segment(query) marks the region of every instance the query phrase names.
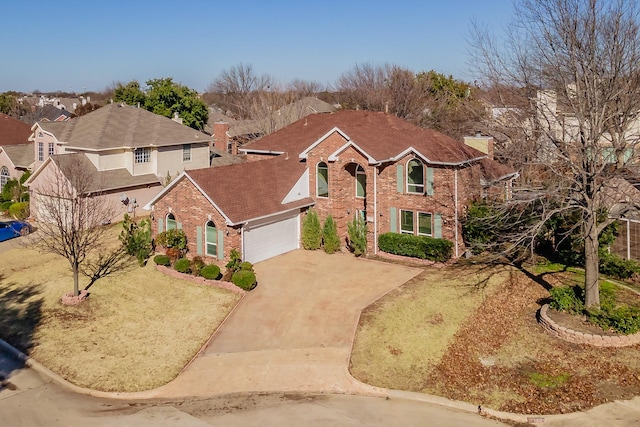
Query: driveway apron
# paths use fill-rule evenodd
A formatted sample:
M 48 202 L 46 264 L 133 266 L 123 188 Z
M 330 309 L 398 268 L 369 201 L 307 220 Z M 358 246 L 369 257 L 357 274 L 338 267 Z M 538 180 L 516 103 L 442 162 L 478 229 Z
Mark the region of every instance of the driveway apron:
M 255 264 L 259 286 L 248 294 L 216 334 L 209 345 L 177 379 L 160 390 L 163 397 L 205 396 L 254 391 L 315 391 L 345 393 L 354 392 L 376 394 L 379 390 L 356 381 L 347 373 L 351 348 L 360 312 L 379 297 L 399 286 L 419 273 L 419 269 L 365 259 L 359 259 L 347 254 L 328 255 L 320 251 L 298 250 Z

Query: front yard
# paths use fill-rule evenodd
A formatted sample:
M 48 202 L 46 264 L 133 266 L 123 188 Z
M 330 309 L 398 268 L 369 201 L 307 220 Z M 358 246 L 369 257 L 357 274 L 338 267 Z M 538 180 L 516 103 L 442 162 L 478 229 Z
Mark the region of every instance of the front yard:
M 76 385 L 104 391 L 138 391 L 152 389 L 171 381 L 197 352 L 239 300 L 241 295 L 229 291 L 172 278 L 156 271 L 152 261 L 140 268 L 134 258 L 127 270 L 117 275 L 101 279 L 90 289 L 91 295 L 88 300 L 75 307 L 62 306 L 59 298 L 74 286 L 66 260 L 56 256 L 19 248 L 2 253 L 0 268 L 0 337 Z
M 350 370 L 357 379 L 375 386 L 429 393 L 509 412 L 530 414 L 571 412 L 585 409 L 616 399 L 628 399 L 640 394 L 640 352 L 638 346 L 626 348 L 596 348 L 572 344 L 551 337 L 536 322 L 536 313 L 540 301 L 550 295 L 538 282 L 542 277 L 528 276 L 516 269 L 453 266 L 444 269 L 426 268 L 424 273 L 377 302 L 363 313 L 353 351 Z M 543 279 L 552 282 L 563 279 L 547 274 Z

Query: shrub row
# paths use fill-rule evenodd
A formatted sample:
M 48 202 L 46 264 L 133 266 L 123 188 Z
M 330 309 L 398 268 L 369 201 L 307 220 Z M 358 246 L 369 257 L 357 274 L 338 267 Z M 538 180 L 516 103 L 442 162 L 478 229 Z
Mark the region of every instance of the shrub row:
M 310 250 L 320 249 L 322 247 L 326 253 L 332 254 L 340 250 L 341 246 L 341 242 L 337 232 L 337 227 L 335 221 L 331 215 L 326 218 L 324 223 L 321 227 L 317 213 L 311 207 L 302 220 L 302 226 L 301 239 L 303 248 Z
M 228 272 L 222 277 L 220 267 L 215 264 L 205 264 L 201 257 L 195 257 L 190 260 L 187 258 L 178 258 L 173 263 L 173 268 L 180 273 L 189 274 L 202 277 L 209 280 L 218 280 L 223 279 L 231 282 L 242 289 L 248 291 L 256 287 L 257 281 L 252 263 L 248 262 L 241 262 L 237 251 L 232 250 L 232 258 L 226 266 Z M 170 256 L 163 254 L 158 254 L 153 259 L 156 264 L 168 267 L 172 267 L 172 261 Z
M 389 232 L 380 235 L 378 241 L 379 250 L 389 253 L 397 255 L 426 259 L 437 262 L 445 262 L 451 258 L 453 249 L 453 242 L 443 239 L 433 238 L 426 236 L 418 236 L 407 234 L 402 234 Z

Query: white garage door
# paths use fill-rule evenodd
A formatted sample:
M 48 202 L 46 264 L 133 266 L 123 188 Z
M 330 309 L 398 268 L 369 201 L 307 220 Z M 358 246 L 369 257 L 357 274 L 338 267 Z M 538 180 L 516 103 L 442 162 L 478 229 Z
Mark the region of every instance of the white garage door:
M 285 213 L 277 217 L 272 217 L 268 223 L 262 223 L 244 227 L 244 260 L 255 263 L 298 248 L 299 246 L 299 212 Z

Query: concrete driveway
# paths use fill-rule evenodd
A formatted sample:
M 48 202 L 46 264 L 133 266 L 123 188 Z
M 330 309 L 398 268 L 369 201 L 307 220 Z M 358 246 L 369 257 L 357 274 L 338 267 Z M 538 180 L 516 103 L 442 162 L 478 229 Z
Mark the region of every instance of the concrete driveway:
M 258 287 L 246 295 L 199 357 L 173 382 L 158 390 L 159 396 L 169 398 L 257 391 L 314 391 L 344 393 L 352 392 L 377 393 L 377 389 L 357 382 L 347 373 L 351 348 L 360 312 L 378 298 L 417 275 L 421 270 L 382 262 L 356 258 L 348 254 L 328 255 L 320 251 L 297 250 L 257 264 L 255 268 L 259 282 Z

